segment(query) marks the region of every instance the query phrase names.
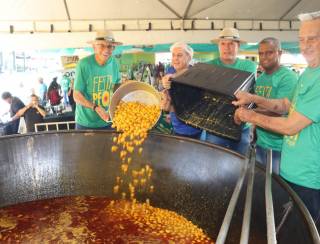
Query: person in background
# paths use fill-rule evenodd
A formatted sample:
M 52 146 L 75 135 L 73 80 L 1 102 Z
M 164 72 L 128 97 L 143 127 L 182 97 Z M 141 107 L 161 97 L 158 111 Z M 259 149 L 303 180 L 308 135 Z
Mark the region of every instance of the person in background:
M 77 63 L 74 90 L 74 94 L 73 96 L 76 103 L 76 114 L 75 112 L 76 129 L 111 129 L 111 122 L 109 122 L 109 116 L 108 111 L 111 97 L 113 93 L 115 85 L 120 83 L 121 79 L 118 65 L 115 59 L 112 55 L 116 45 L 120 45 L 121 43 L 115 41 L 112 32 L 108 31 L 98 31 L 94 40 L 89 42 L 92 44 L 94 50 L 94 54 L 84 58 Z
M 22 108 L 16 113 L 14 117 L 17 119 L 17 118 L 24 117 L 27 129 L 27 132 L 35 132 L 35 124 L 44 122 L 43 118 L 44 118 L 46 114 L 45 110 L 39 103 L 39 99 L 35 94 L 31 95 L 31 102 L 26 106 Z
M 75 102 L 73 98 L 73 91 L 74 83 L 74 79 L 71 79 L 70 84 L 69 90 L 68 91 L 68 95 L 69 103 L 71 106 L 73 114 L 75 112 L 75 108 L 76 106 Z
M 162 84 L 165 89 L 170 89 L 171 85 L 170 79 L 174 73 L 182 71 L 189 68 L 193 55 L 193 50 L 190 46 L 186 44 L 181 42 L 177 42 L 170 47 L 170 51 L 172 55 L 172 72 L 166 75 L 162 79 Z M 173 127 L 173 131 L 175 135 L 188 137 L 198 139 L 200 139 L 200 137 L 202 130 L 188 125 L 182 121 L 178 119 L 172 105 L 170 107 L 170 98 L 168 90 L 163 91 L 163 96 L 162 109 L 170 111 L 170 119 Z
M 237 56 L 240 48 L 240 44 L 245 43 L 245 41 L 241 40 L 239 33 L 237 29 L 233 28 L 225 27 L 220 33 L 217 39 L 213 39 L 212 42 L 218 44 L 219 53 L 219 57 L 207 63 L 210 64 L 230 68 L 237 69 L 242 71 L 246 71 L 252 73 L 256 73 L 257 65 L 253 61 L 245 59 L 239 59 Z M 250 126 L 246 124 L 243 129 L 240 142 L 237 142 L 214 135 L 209 133 L 205 133 L 205 140 L 210 142 L 230 149 L 238 152 L 242 154 L 246 153 L 249 145 L 250 139 Z
M 21 108 L 25 107 L 24 103 L 18 98 L 17 97 L 13 97 L 10 92 L 4 92 L 2 95 L 2 99 L 10 105 L 10 114 L 11 120 L 6 130 L 6 135 L 17 134 L 18 134 L 19 125 L 20 121 L 20 117 L 15 117 L 16 114 Z
M 47 86 L 44 82 L 42 77 L 40 77 L 38 78 L 39 88 L 39 94 L 40 104 L 43 106 L 45 106 L 47 101 Z
M 65 74 L 64 74 L 62 79 L 60 83 L 63 95 L 63 98 L 65 107 L 67 107 L 69 104 L 69 99 L 68 94 L 70 86 L 71 81 L 70 81 L 69 77 Z
M 51 106 L 52 110 L 54 110 L 53 108 L 53 106 L 56 106 L 60 104 L 62 98 L 60 94 L 61 88 L 59 84 L 57 82 L 57 77 L 54 77 L 50 85 L 49 86 L 47 96 Z M 54 112 L 56 111 L 52 111 Z
M 236 106 L 241 106 L 236 111 L 234 118 L 237 123 L 241 122 L 249 122 L 266 130 L 284 135 L 281 153 L 280 175 L 300 197 L 308 209 L 319 231 L 320 228 L 320 108 L 319 110 L 320 99 L 320 11 L 317 12 L 299 15 L 301 22 L 299 33 L 299 41 L 301 53 L 307 61 L 308 66 L 299 78 L 292 101 L 286 98 L 280 99 L 270 99 L 244 92 L 238 92 L 236 96 L 238 100 L 232 103 Z M 254 102 L 259 107 L 278 114 L 288 114 L 288 117 L 275 117 L 262 114 L 246 108 L 242 106 Z
M 255 90 L 255 94 L 270 99 L 275 99 L 286 98 L 291 101 L 293 94 L 297 82 L 297 74 L 280 64 L 280 60 L 282 52 L 280 42 L 277 38 L 269 37 L 260 41 L 258 49 L 259 57 L 259 63 L 264 71 L 256 80 Z M 272 149 L 273 167 L 273 172 L 279 175 L 279 168 L 283 136 L 277 133 L 271 132 L 259 127 L 256 128 L 257 138 L 257 161 L 262 163 L 265 165 L 267 161 L 267 150 Z

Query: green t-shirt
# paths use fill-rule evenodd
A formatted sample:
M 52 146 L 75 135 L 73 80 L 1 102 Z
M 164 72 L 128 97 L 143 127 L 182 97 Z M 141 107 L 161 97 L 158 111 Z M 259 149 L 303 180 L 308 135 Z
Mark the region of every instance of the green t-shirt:
M 67 77 L 63 77 L 60 83 L 62 90 L 66 92 L 69 90 L 70 84 L 70 79 Z
M 111 57 L 107 60 L 106 64 L 102 65 L 102 66 L 97 63 L 94 55 L 90 55 L 90 56 L 83 58 L 78 64 L 76 68 L 76 72 L 74 90 L 81 92 L 85 97 L 88 100 L 100 106 L 104 107 L 106 111 L 108 111 L 111 97 L 113 93 L 114 85 L 120 82 L 120 78 L 119 67 L 115 59 Z M 86 127 L 95 128 L 103 127 L 108 125 L 105 121 L 101 119 L 97 113 L 90 108 L 84 107 L 77 103 L 75 118 L 76 123 Z
M 165 113 L 162 112 L 161 116 L 159 120 L 155 126 L 152 130 L 152 131 L 161 133 L 166 134 L 172 134 L 173 130 L 172 124 L 166 120 L 166 116 Z
M 287 180 L 295 184 L 314 189 L 320 189 L 320 111 L 319 107 L 320 101 L 320 66 L 316 68 L 307 68 L 304 73 L 300 76 L 294 95 L 289 113 L 289 114 L 295 111 L 303 115 L 312 121 L 312 124 L 303 129 L 295 135 L 291 136 L 285 136 L 283 141 L 281 161 L 280 175 Z
M 256 73 L 257 64 L 250 60 L 248 60 L 236 58 L 235 62 L 232 64 L 224 64 L 221 60 L 220 58 L 217 58 L 213 60 L 208 62 L 208 64 L 211 64 L 224 67 L 236 69 L 253 73 Z
M 271 74 L 262 73 L 256 81 L 255 89 L 255 93 L 260 96 L 273 99 L 287 98 L 292 101 L 293 92 L 297 83 L 297 77 L 296 73 L 292 71 L 285 67 L 281 66 L 278 70 Z M 257 145 L 267 149 L 272 149 L 277 151 L 281 151 L 283 139 L 282 135 L 268 131 L 262 128 L 258 127 L 256 131 L 257 131 Z

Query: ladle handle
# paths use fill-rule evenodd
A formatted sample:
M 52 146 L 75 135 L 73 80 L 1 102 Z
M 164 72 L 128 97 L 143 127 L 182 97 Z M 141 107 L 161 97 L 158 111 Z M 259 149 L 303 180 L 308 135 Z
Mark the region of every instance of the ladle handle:
M 267 234 L 267 238 L 268 244 L 277 244 L 276 233 L 273 204 L 272 191 L 272 150 L 269 149 L 267 153 L 267 166 L 266 171 L 265 190 L 265 194 L 266 210 L 266 214 Z

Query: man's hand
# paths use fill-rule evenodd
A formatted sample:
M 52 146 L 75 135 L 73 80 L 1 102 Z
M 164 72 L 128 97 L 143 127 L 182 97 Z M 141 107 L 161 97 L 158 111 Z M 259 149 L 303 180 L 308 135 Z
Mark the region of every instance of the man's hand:
M 168 90 L 163 90 L 161 93 L 161 99 L 160 106 L 162 110 L 166 111 L 170 111 L 171 105 L 171 98 L 169 94 Z
M 30 102 L 27 106 L 26 105 L 27 109 L 32 108 L 34 106 L 33 102 Z
M 39 104 L 38 102 L 33 102 L 32 107 L 34 108 L 38 108 Z
M 250 93 L 242 91 L 238 91 L 235 95 L 237 99 L 237 100 L 232 102 L 233 105 L 238 106 L 247 105 L 253 102 L 253 96 L 255 95 L 250 94 Z
M 166 89 L 170 89 L 171 87 L 171 83 L 170 79 L 173 75 L 171 74 L 167 74 L 169 75 L 164 75 L 166 76 L 162 77 L 161 83 L 162 81 L 162 86 Z
M 109 115 L 105 110 L 103 107 L 99 106 L 98 105 L 95 110 L 102 120 L 106 121 L 107 123 L 109 120 Z
M 234 120 L 236 124 L 240 124 L 242 122 L 252 122 L 252 117 L 254 116 L 255 112 L 253 110 L 249 110 L 243 107 L 240 107 L 235 111 Z

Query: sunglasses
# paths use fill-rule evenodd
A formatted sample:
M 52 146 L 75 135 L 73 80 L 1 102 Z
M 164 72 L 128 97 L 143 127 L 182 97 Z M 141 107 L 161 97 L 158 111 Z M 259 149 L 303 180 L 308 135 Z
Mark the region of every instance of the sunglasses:
M 103 49 L 109 49 L 114 50 L 115 49 L 115 45 L 109 44 L 108 45 L 102 44 L 95 44 L 98 46 Z

